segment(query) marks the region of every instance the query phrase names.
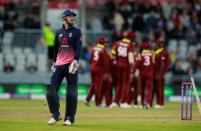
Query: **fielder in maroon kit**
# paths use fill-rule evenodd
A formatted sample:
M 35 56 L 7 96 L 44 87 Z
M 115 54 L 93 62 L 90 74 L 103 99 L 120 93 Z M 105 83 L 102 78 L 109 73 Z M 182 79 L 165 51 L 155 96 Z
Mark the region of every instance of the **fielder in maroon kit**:
M 155 57 L 154 52 L 153 54 L 150 50 L 150 43 L 146 41 L 142 44 L 142 46 L 143 50 L 141 51 L 143 52 L 138 55 L 139 60 L 136 64 L 135 62 L 134 71 L 135 71 L 137 67 L 139 70 L 139 80 L 140 84 L 141 102 L 142 107 L 143 109 L 145 105 L 145 108 L 150 108 L 151 102 L 152 104 L 153 84 L 153 73 Z
M 132 76 L 130 79 L 131 79 L 129 92 L 128 95 L 127 103 L 130 105 L 131 105 L 133 100 L 134 104 L 134 108 L 138 108 L 138 99 L 137 101 L 138 93 L 139 81 L 138 72 L 139 74 L 138 70 L 136 73 L 135 71 L 135 75 L 133 72 L 131 72 Z M 138 54 L 135 52 L 134 53 L 134 65 L 139 62 Z
M 130 70 L 133 65 L 134 61 L 133 53 L 134 51 L 134 46 L 132 42 L 130 41 L 136 36 L 131 32 L 127 32 L 125 36 L 122 40 L 117 42 L 115 49 L 111 52 L 113 52 L 113 55 L 115 55 L 117 60 L 117 85 L 115 91 L 115 97 L 114 102 L 109 106 L 112 107 L 118 107 L 119 102 L 121 102 L 120 108 L 121 107 L 126 107 L 124 108 L 131 107 L 126 103 L 127 101 L 129 86 L 129 84 L 130 80 L 129 81 Z
M 113 42 L 110 50 L 109 57 L 109 65 L 110 77 L 105 81 L 107 82 L 103 85 L 106 89 L 105 90 L 106 102 L 106 106 L 109 107 L 112 103 L 112 91 L 113 87 L 116 88 L 117 84 L 117 60 L 115 55 L 112 54 L 116 51 L 113 50 L 116 48 L 117 42 Z
M 112 80 L 111 86 L 114 87 L 112 86 L 116 87 L 117 83 L 117 62 L 116 55 L 112 55 L 115 54 L 115 51 L 114 51 L 116 47 L 117 43 L 118 42 L 113 42 L 112 45 L 110 53 L 109 52 L 110 58 L 110 65 L 109 63 L 110 68 L 110 72 L 112 79 Z
M 109 74 L 107 76 L 109 77 L 105 77 L 103 78 L 102 91 L 102 97 L 101 101 L 102 100 L 104 96 L 105 98 L 106 107 L 109 107 L 112 102 L 112 92 L 113 80 L 111 74 L 111 68 L 112 58 L 111 60 L 110 55 L 108 52 L 107 56 L 109 61 L 108 65 L 109 67 Z M 106 38 L 105 47 L 107 47 L 108 40 Z M 108 73 L 107 71 L 106 73 Z
M 96 106 L 100 106 L 101 102 L 102 94 L 102 90 L 103 78 L 107 78 L 109 73 L 108 61 L 109 61 L 107 52 L 105 48 L 104 43 L 106 43 L 106 41 L 104 37 L 100 37 L 99 36 L 97 45 L 93 48 L 91 52 L 90 63 L 90 68 L 91 80 L 92 80 L 91 84 L 89 88 L 89 92 L 86 98 L 86 102 L 89 102 L 93 94 L 95 93 L 95 100 Z
M 156 40 L 156 46 L 157 50 L 155 52 L 155 58 L 154 73 L 155 77 L 154 78 L 154 93 L 156 93 L 156 98 L 157 106 L 156 104 L 155 108 L 163 108 L 164 106 L 164 91 L 165 81 L 164 77 L 166 73 L 168 70 L 170 64 L 170 60 L 168 52 L 163 48 L 164 41 L 160 38 Z

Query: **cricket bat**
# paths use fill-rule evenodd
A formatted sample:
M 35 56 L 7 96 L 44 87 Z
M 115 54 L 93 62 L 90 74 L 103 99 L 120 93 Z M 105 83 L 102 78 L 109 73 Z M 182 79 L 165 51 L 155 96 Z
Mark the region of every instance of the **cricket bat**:
M 191 77 L 191 81 L 193 86 L 195 97 L 196 95 L 196 100 L 199 112 L 201 115 L 201 106 L 199 97 L 197 93 L 194 81 L 193 77 Z

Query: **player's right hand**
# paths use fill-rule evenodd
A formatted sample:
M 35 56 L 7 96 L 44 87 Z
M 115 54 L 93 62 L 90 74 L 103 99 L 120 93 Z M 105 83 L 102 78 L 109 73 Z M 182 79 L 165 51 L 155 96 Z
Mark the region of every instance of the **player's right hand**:
M 112 81 L 112 77 L 110 73 L 108 77 L 108 78 L 111 83 Z
M 135 76 L 131 73 L 129 77 L 130 77 L 130 81 L 132 81 L 134 77 Z
M 51 67 L 51 71 L 54 72 L 56 71 L 56 68 L 54 62 L 53 65 Z

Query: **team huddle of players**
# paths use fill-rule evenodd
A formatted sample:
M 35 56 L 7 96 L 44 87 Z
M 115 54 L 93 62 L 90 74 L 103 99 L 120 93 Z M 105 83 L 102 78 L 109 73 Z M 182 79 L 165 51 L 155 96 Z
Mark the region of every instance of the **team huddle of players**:
M 151 51 L 151 46 L 149 42 L 145 41 L 142 45 L 142 49 L 141 53 L 136 53 L 135 43 L 131 42 L 135 38 L 135 34 L 131 32 L 127 32 L 124 36 L 123 39 L 112 43 L 112 45 L 109 54 L 106 49 L 107 48 L 108 40 L 103 37 L 99 37 L 96 46 L 91 50 L 90 65 L 91 83 L 87 97 L 84 101 L 86 105 L 88 105 L 93 95 L 95 95 L 95 102 L 96 106 L 101 106 L 102 100 L 104 96 L 106 101 L 106 106 L 112 108 L 116 107 L 127 108 L 132 108 L 132 101 L 134 104 L 134 108 L 138 108 L 138 95 L 140 95 L 141 101 L 141 108 L 151 108 L 153 104 L 154 96 L 156 93 L 156 103 L 155 108 L 164 108 L 164 87 L 165 83 L 164 76 L 168 70 L 170 62 L 169 55 L 167 51 L 163 47 L 164 41 L 160 38 L 156 40 Z M 112 96 L 112 88 L 115 87 L 115 95 L 113 100 Z

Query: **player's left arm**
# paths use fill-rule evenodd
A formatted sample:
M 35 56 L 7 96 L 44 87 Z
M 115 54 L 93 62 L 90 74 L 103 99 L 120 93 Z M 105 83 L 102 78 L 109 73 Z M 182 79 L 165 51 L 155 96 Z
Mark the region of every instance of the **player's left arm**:
M 156 76 L 158 79 L 162 78 L 165 66 L 165 61 L 161 61 L 160 65 L 159 72 L 158 76 Z M 161 57 L 161 59 L 162 59 L 162 58 Z
M 130 46 L 128 52 L 128 59 L 130 67 L 131 69 L 133 67 L 134 63 L 134 52 L 133 54 L 134 50 L 134 46 L 133 43 L 130 43 Z
M 76 38 L 74 48 L 75 54 L 73 62 L 70 64 L 69 69 L 69 73 L 71 74 L 75 74 L 79 67 L 79 59 L 81 54 L 82 44 L 82 34 L 80 30 L 79 30 L 76 35 Z
M 166 52 L 165 57 L 166 59 L 165 63 L 164 67 L 165 66 L 163 71 L 163 75 L 162 73 L 163 77 L 167 71 L 168 73 L 168 71 L 170 64 L 170 58 L 168 52 Z
M 75 53 L 74 60 L 79 60 L 81 54 L 82 44 L 82 34 L 80 30 L 77 32 L 77 34 L 75 44 Z
M 51 67 L 52 72 L 55 72 L 56 70 L 56 66 L 55 65 L 56 61 L 59 48 L 59 42 L 58 37 L 58 33 L 56 32 L 54 44 L 54 58 L 53 63 Z
M 109 66 L 108 66 L 110 61 L 109 58 L 110 60 L 109 55 L 109 53 L 108 55 L 106 50 L 104 50 L 103 55 L 103 60 L 104 72 L 105 78 L 109 78 L 110 75 Z
M 138 53 L 135 59 L 133 70 L 133 72 L 134 74 L 136 70 L 139 69 L 142 61 L 141 55 L 139 54 Z
M 128 58 L 130 66 L 131 67 L 133 67 L 134 63 L 134 57 L 133 52 L 129 52 L 128 54 Z

